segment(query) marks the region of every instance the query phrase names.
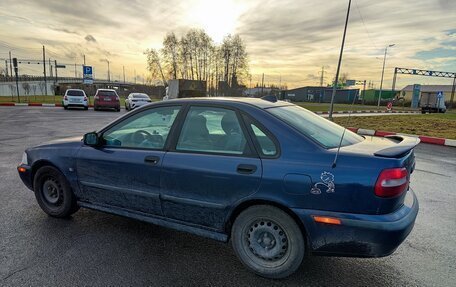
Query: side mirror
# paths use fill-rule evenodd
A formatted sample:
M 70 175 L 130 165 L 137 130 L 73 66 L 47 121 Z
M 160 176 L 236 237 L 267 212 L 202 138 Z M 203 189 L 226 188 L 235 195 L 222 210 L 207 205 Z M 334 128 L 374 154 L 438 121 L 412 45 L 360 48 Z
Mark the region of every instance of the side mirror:
M 86 133 L 83 138 L 83 141 L 85 145 L 92 146 L 98 146 L 100 143 L 99 135 L 95 132 L 89 132 L 91 133 Z

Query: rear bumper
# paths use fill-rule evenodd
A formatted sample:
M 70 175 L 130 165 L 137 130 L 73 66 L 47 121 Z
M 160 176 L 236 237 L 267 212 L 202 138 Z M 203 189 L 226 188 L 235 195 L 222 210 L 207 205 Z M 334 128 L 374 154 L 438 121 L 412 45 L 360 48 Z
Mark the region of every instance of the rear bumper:
M 118 102 L 95 102 L 94 104 L 94 108 L 99 109 L 120 109 L 120 103 Z
M 312 254 L 316 255 L 335 256 L 362 257 L 380 257 L 389 255 L 394 252 L 397 248 L 405 239 L 411 231 L 418 213 L 419 207 L 418 201 L 414 192 L 410 189 L 407 193 L 405 202 L 403 206 L 393 213 L 380 215 L 355 214 L 331 212 L 312 210 L 292 209 L 301 219 L 306 229 L 309 244 Z M 334 225 L 314 222 L 313 216 L 321 216 L 337 218 L 341 221 L 341 225 Z
M 87 101 L 79 103 L 72 103 L 68 101 L 63 101 L 62 104 L 64 107 L 88 107 L 88 103 Z

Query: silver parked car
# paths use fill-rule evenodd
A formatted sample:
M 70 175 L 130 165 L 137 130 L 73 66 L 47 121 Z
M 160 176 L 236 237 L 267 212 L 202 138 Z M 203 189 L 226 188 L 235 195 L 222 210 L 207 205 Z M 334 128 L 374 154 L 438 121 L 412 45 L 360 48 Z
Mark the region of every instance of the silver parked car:
M 147 94 L 143 93 L 130 93 L 125 101 L 125 106 L 126 110 L 131 110 L 137 107 L 139 107 L 149 103 L 152 102 L 150 98 Z

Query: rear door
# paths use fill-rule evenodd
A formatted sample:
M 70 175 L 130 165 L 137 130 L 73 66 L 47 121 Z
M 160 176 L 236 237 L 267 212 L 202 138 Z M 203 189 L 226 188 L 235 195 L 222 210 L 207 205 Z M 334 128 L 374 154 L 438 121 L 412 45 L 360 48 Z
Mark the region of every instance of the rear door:
M 101 135 L 104 142 L 102 146 L 96 148 L 83 145 L 78 154 L 77 161 L 77 175 L 83 196 L 82 200 L 90 203 L 118 207 L 158 215 L 162 214 L 159 195 L 160 185 L 160 174 L 169 133 L 181 106 L 155 107 L 135 114 L 109 128 Z
M 166 217 L 219 229 L 223 228 L 224 223 L 228 210 L 233 203 L 256 192 L 260 184 L 262 173 L 261 161 L 255 153 L 241 119 L 236 111 L 228 108 L 208 106 L 191 106 L 186 116 L 173 147 L 165 156 L 163 161 L 161 179 L 161 195 L 163 212 Z

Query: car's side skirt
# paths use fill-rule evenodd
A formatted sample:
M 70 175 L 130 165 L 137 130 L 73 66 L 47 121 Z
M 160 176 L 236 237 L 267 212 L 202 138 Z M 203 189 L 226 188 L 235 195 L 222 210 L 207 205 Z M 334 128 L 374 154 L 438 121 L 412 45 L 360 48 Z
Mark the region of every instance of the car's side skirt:
M 122 216 L 135 219 L 146 222 L 162 226 L 180 231 L 191 233 L 196 235 L 213 239 L 218 241 L 227 242 L 228 238 L 227 234 L 222 233 L 212 230 L 206 229 L 200 226 L 196 225 L 191 225 L 175 220 L 158 216 L 155 216 L 139 212 L 132 211 L 127 209 L 110 206 L 106 206 L 100 205 L 84 202 L 78 202 L 78 205 L 85 208 L 91 209 Z

